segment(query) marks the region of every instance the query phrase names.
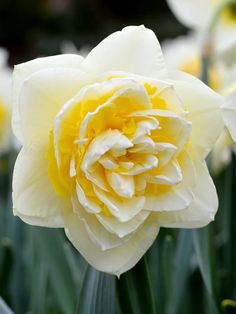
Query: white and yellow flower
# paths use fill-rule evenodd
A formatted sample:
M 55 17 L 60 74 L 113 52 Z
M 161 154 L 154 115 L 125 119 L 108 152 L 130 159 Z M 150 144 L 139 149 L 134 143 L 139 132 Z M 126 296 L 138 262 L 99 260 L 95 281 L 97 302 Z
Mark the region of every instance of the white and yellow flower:
M 225 0 L 167 0 L 168 3 L 173 13 L 174 13 L 181 23 L 192 29 L 199 31 L 203 34 L 206 32 L 210 22 L 218 6 L 222 4 Z M 235 54 L 236 46 L 236 4 L 232 4 L 224 9 L 220 16 L 215 29 L 214 34 L 212 39 L 216 55 L 220 55 L 225 54 L 227 60 L 231 60 Z
M 13 180 L 13 199 L 14 213 L 30 224 L 51 227 L 64 227 L 67 236 L 89 263 L 99 270 L 119 275 L 134 266 L 155 240 L 160 227 L 176 227 L 191 228 L 204 226 L 214 219 L 218 204 L 215 188 L 204 161 L 222 130 L 223 124 L 220 108 L 223 98 L 195 78 L 180 72 L 170 72 L 166 70 L 160 46 L 153 32 L 143 26 L 137 27 L 132 26 L 110 35 L 91 51 L 86 58 L 75 55 L 64 55 L 38 59 L 16 66 L 14 73 L 13 98 L 14 102 L 13 127 L 15 134 L 23 146 L 15 165 Z

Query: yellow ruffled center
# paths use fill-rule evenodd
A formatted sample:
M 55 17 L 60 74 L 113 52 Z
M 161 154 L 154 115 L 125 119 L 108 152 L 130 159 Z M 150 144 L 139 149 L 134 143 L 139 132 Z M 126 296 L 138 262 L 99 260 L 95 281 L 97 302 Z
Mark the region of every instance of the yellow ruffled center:
M 113 78 L 106 81 L 85 87 L 69 102 L 65 104 L 55 119 L 54 128 L 50 134 L 50 143 L 47 156 L 49 166 L 48 171 L 51 182 L 57 194 L 63 197 L 75 195 L 82 207 L 89 213 L 100 214 L 107 217 L 114 217 L 123 222 L 127 221 L 136 215 L 140 210 L 152 207 L 152 195 L 161 195 L 183 181 L 182 165 L 183 153 L 188 142 L 191 130 L 191 124 L 187 119 L 186 113 L 172 86 L 166 83 L 154 82 L 145 82 L 122 78 Z

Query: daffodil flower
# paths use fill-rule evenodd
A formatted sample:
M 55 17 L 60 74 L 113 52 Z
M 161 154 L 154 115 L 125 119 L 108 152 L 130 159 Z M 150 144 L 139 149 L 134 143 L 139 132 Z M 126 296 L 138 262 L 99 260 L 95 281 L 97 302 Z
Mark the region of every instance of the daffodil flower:
M 167 70 L 159 43 L 154 33 L 143 26 L 137 27 L 131 26 L 108 36 L 84 58 L 77 55 L 63 55 L 38 59 L 15 66 L 13 93 L 14 108 L 13 117 L 13 127 L 15 134 L 23 146 L 15 165 L 13 179 L 13 201 L 14 213 L 27 223 L 49 227 L 61 227 L 65 229 L 66 235 L 88 262 L 98 270 L 118 275 L 133 267 L 145 253 L 157 237 L 160 227 L 192 228 L 205 226 L 214 219 L 218 204 L 216 191 L 204 160 L 213 147 L 223 128 L 223 121 L 220 108 L 224 99 L 197 79 L 182 72 Z

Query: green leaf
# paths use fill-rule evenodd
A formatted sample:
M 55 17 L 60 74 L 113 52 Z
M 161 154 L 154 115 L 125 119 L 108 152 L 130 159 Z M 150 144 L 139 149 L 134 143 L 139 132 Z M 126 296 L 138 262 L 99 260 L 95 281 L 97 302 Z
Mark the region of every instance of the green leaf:
M 47 265 L 50 284 L 54 292 L 57 301 L 63 313 L 68 314 L 74 313 L 76 304 L 76 286 L 73 274 L 70 268 L 64 251 L 64 247 L 65 239 L 63 235 L 59 230 L 44 228 L 38 228 L 34 227 L 32 230 L 32 234 L 34 237 L 35 244 L 34 245 L 37 252 L 37 256 L 43 260 L 41 261 Z
M 236 234 L 235 229 L 236 231 L 236 193 L 235 195 L 236 187 L 236 179 L 235 168 L 236 164 L 235 157 L 234 153 L 232 153 L 232 158 L 231 162 L 226 171 L 225 190 L 225 199 L 224 208 L 223 208 L 226 221 L 226 225 L 224 227 L 224 232 L 226 236 L 226 243 L 224 247 L 225 268 L 227 273 L 225 282 L 227 293 L 228 295 L 232 296 L 236 283 Z
M 178 313 L 178 309 L 179 309 L 184 296 L 187 289 L 187 280 L 189 275 L 190 267 L 190 259 L 192 255 L 192 250 L 193 246 L 192 243 L 191 230 L 180 230 L 178 234 L 177 242 L 177 246 L 174 253 L 173 260 L 173 265 L 170 289 L 169 297 L 167 303 L 166 314 L 173 314 Z
M 76 314 L 102 314 L 107 313 L 111 314 L 115 313 L 116 306 L 115 291 L 115 276 L 100 272 L 96 270 L 90 266 L 88 266 L 83 282 L 82 289 L 80 295 L 77 309 Z
M 165 301 L 167 305 L 167 300 L 169 300 L 169 295 L 171 288 L 171 281 L 173 270 L 173 264 L 174 258 L 173 260 L 174 250 L 174 241 L 173 236 L 168 234 L 164 237 L 162 245 L 161 260 L 163 276 L 163 283 L 162 285 L 164 290 L 165 300 Z
M 146 256 L 144 256 L 138 263 L 135 267 L 121 276 L 121 278 L 117 280 L 117 291 L 119 299 L 120 306 L 122 313 L 130 313 L 139 314 L 137 313 L 145 314 L 147 313 L 152 314 L 156 314 L 155 302 L 153 294 L 152 286 L 151 281 L 149 267 Z

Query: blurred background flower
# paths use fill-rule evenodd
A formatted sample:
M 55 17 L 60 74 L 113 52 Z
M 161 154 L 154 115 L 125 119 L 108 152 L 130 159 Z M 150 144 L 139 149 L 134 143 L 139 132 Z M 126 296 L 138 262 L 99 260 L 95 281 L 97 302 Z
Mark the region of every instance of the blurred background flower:
M 204 40 L 208 34 L 206 33 L 209 29 L 210 24 L 219 6 L 225 3 L 225 0 L 177 0 L 167 0 L 168 3 L 171 9 L 178 19 L 182 23 L 188 27 L 197 31 L 202 38 Z M 218 56 L 227 55 L 229 60 L 233 58 L 233 55 L 235 51 L 236 41 L 236 4 L 232 2 L 232 3 L 222 10 L 211 38 L 213 45 L 214 53 Z

